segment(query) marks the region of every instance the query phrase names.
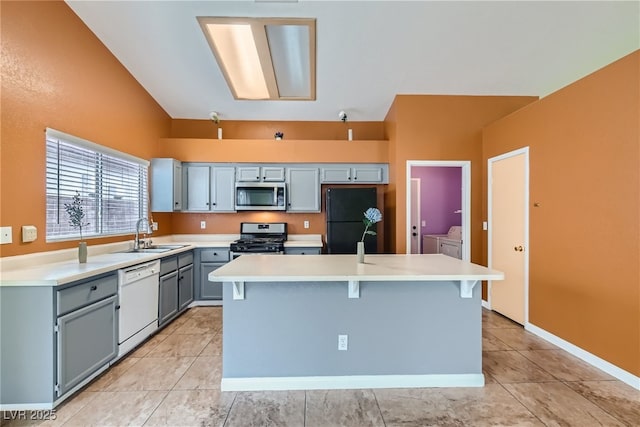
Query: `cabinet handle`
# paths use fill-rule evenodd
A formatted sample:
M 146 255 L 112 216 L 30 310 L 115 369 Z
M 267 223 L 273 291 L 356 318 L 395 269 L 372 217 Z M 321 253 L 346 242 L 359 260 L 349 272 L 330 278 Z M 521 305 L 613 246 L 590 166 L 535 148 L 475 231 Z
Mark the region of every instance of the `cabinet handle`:
M 412 234 L 413 236 L 417 236 L 417 233 L 413 232 Z
M 217 204 L 215 202 L 211 204 L 214 206 Z
M 115 308 L 117 310 L 118 310 L 122 307 L 120 305 L 116 305 Z
M 97 290 L 97 286 L 95 285 L 94 285 L 90 287 L 90 290 L 93 291 Z
M 180 276 L 179 279 L 179 280 L 183 280 L 184 278 L 184 276 Z

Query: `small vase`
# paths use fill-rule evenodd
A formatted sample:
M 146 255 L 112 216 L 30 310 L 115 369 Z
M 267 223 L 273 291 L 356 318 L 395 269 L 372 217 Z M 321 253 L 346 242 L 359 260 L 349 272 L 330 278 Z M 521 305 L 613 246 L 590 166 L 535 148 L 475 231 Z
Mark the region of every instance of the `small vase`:
M 80 242 L 79 245 L 78 251 L 78 255 L 79 263 L 86 263 L 87 261 L 87 243 L 85 242 Z
M 360 241 L 358 242 L 357 243 L 357 262 L 360 263 L 364 263 L 365 250 L 364 243 L 365 242 Z

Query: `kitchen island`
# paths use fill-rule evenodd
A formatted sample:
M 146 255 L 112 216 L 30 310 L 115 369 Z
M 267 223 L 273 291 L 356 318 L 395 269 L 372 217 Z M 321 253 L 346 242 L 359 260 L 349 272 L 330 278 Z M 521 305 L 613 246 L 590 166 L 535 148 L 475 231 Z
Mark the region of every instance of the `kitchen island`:
M 242 256 L 211 273 L 208 280 L 223 281 L 223 367 L 222 390 L 270 390 L 466 386 L 483 386 L 480 280 L 503 280 L 503 273 L 440 254 L 434 255 L 367 255 L 365 264 L 357 264 L 355 255 L 294 255 L 285 257 L 269 255 Z

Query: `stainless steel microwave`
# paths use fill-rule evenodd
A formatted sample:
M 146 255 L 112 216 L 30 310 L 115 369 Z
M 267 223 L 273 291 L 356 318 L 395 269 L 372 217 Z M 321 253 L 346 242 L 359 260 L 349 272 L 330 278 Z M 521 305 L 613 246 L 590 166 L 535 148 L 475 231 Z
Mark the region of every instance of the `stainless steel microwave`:
M 235 188 L 235 209 L 240 211 L 245 210 L 286 210 L 286 183 L 255 183 L 237 182 Z

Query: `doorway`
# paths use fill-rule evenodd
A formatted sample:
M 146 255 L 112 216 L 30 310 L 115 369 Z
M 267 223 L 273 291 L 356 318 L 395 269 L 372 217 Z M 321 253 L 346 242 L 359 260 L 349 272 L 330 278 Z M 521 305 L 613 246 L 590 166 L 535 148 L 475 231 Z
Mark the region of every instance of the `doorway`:
M 488 159 L 488 267 L 505 272 L 505 280 L 488 283 L 488 307 L 525 326 L 528 321 L 528 271 L 529 259 L 528 255 L 529 223 L 528 211 L 529 197 L 529 156 L 528 147 L 513 151 Z
M 461 259 L 468 261 L 470 260 L 470 176 L 470 161 L 432 161 L 410 160 L 407 163 L 407 172 L 406 183 L 407 187 L 406 253 L 422 253 L 422 243 L 423 235 L 430 234 L 446 234 L 450 225 L 459 225 L 462 231 L 461 236 L 462 244 Z M 446 176 L 448 171 L 451 176 L 457 176 L 457 180 L 452 189 L 446 189 L 451 184 L 446 184 L 447 180 L 435 182 L 429 182 L 429 172 L 434 172 L 433 176 Z M 429 209 L 435 206 L 445 213 L 438 217 L 433 213 L 429 213 Z M 418 187 L 420 192 L 418 196 L 415 194 Z M 419 244 L 415 244 L 416 236 Z

